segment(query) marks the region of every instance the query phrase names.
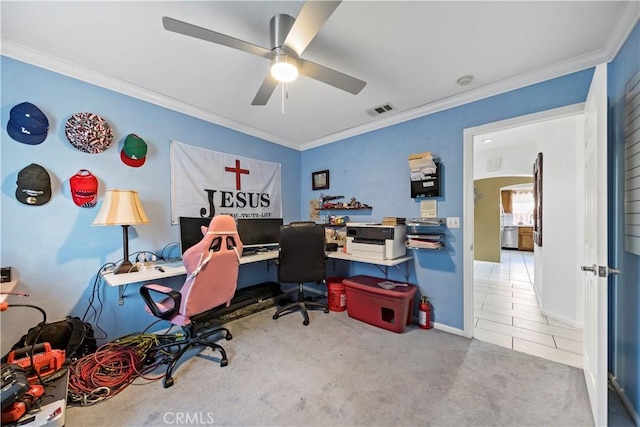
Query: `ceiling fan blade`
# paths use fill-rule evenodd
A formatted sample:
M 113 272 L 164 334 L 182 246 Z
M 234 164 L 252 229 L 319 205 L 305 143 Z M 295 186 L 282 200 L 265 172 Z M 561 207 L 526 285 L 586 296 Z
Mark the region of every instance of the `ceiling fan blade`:
M 271 51 L 260 46 L 229 36 L 201 27 L 178 20 L 168 17 L 163 17 L 162 20 L 164 28 L 169 31 L 189 36 L 211 42 L 236 49 L 269 59 L 271 55 Z
M 300 56 L 325 23 L 341 2 L 342 1 L 307 1 L 303 6 L 292 27 L 286 37 L 284 43 L 286 47 L 292 50 L 299 56 Z
M 266 76 L 256 95 L 253 100 L 251 105 L 257 106 L 266 105 L 269 99 L 279 82 L 273 77 L 269 71 L 268 71 Z
M 299 69 L 299 73 L 353 94 L 357 94 L 366 86 L 366 82 L 340 72 L 300 58 L 298 59 Z

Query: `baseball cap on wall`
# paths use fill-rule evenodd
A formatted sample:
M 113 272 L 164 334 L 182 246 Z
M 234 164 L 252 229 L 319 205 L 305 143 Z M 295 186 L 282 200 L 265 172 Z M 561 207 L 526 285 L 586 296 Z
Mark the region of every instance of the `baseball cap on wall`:
M 67 121 L 65 125 L 65 134 L 70 143 L 79 150 L 86 153 L 93 154 L 101 153 L 109 147 L 113 139 L 113 132 L 111 127 L 107 121 L 99 115 L 88 112 L 80 112 L 72 115 Z
M 121 161 L 131 167 L 139 167 L 145 164 L 148 147 L 144 140 L 135 134 L 130 134 L 125 138 L 121 154 Z
M 46 139 L 49 126 L 49 122 L 46 116 L 38 107 L 31 103 L 27 102 L 23 102 L 14 106 L 10 111 L 10 117 L 7 126 L 7 132 L 11 138 L 19 142 L 31 145 L 36 145 L 41 143 Z
M 87 208 L 93 207 L 97 204 L 98 196 L 98 179 L 88 170 L 84 169 L 80 169 L 74 176 L 70 178 L 70 189 L 73 201 L 77 206 Z
M 50 177 L 45 168 L 37 164 L 33 163 L 18 172 L 17 179 L 16 199 L 24 204 L 35 206 L 43 205 L 49 201 L 51 197 L 51 182 Z

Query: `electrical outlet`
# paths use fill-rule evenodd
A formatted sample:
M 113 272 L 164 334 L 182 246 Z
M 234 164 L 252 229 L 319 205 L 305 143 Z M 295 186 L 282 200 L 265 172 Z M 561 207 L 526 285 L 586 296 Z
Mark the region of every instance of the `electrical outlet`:
M 460 218 L 458 217 L 447 217 L 446 219 L 446 223 L 448 228 L 460 228 Z

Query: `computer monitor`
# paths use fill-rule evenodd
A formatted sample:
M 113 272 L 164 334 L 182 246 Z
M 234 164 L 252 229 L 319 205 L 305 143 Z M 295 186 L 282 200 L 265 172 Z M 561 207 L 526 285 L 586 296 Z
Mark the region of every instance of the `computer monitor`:
M 277 246 L 279 245 L 280 228 L 283 224 L 283 218 L 239 218 L 237 222 L 238 233 L 245 249 L 256 249 L 264 247 Z
M 283 218 L 262 218 L 246 219 L 242 218 L 236 220 L 239 235 L 245 249 L 254 250 L 265 247 L 278 246 L 279 242 L 280 228 L 283 224 Z M 212 218 L 186 217 L 179 217 L 180 237 L 180 245 L 182 254 L 189 248 L 202 240 L 203 236 L 201 229 L 202 226 L 208 227 Z
M 201 226 L 208 227 L 211 221 L 211 218 L 188 217 L 179 217 L 180 237 L 180 246 L 182 255 L 189 248 L 200 242 L 203 237 Z

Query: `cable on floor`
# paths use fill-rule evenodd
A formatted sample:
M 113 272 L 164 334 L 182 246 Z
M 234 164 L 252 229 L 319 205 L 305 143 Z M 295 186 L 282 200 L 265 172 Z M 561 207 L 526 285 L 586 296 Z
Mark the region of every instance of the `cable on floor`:
M 176 336 L 172 335 L 140 334 L 131 334 L 101 346 L 96 352 L 76 360 L 69 367 L 68 399 L 70 404 L 85 406 L 92 405 L 113 397 L 130 385 L 139 378 L 152 382 L 161 379 L 165 375 L 147 376 L 159 366 L 168 362 L 171 354 L 156 348 L 169 345 L 176 340 Z

